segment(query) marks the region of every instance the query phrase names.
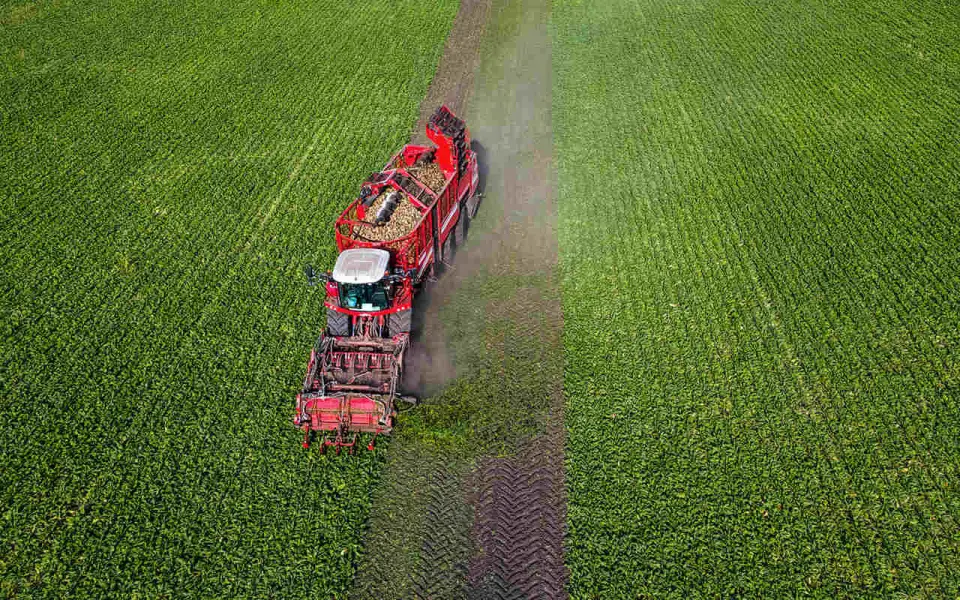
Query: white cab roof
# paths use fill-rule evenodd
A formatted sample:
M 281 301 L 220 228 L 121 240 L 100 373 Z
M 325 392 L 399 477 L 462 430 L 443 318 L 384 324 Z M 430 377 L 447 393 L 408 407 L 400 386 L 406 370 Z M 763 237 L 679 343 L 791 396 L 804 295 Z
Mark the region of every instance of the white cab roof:
M 341 283 L 355 283 L 359 284 L 372 283 L 380 280 L 388 268 L 390 256 L 388 251 L 380 249 L 349 249 L 342 252 L 337 259 L 332 275 L 334 280 Z

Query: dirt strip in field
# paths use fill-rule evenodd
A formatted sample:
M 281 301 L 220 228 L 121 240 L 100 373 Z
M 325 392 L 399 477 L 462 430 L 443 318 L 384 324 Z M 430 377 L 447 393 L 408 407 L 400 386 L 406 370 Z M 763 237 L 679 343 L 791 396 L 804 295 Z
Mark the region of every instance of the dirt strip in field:
M 480 50 L 487 22 L 490 17 L 492 0 L 461 0 L 459 10 L 445 44 L 444 52 L 436 73 L 421 104 L 420 115 L 411 136 L 414 143 L 428 143 L 425 133 L 425 125 L 433 112 L 440 104 L 445 104 L 458 115 L 463 115 L 474 87 L 474 76 L 479 66 L 481 57 Z
M 563 559 L 566 507 L 564 464 L 562 316 L 558 281 L 551 115 L 550 3 L 544 0 L 496 1 L 490 3 L 464 2 L 460 9 L 476 12 L 458 16 L 453 30 L 477 22 L 479 11 L 488 15 L 477 57 L 473 61 L 455 49 L 461 42 L 448 41 L 447 50 L 422 111 L 422 121 L 443 101 L 466 118 L 481 157 L 485 196 L 463 247 L 458 250 L 452 267 L 425 295 L 419 307 L 418 360 L 422 406 L 404 415 L 392 441 L 382 483 L 376 495 L 354 592 L 356 598 L 565 598 L 567 574 Z

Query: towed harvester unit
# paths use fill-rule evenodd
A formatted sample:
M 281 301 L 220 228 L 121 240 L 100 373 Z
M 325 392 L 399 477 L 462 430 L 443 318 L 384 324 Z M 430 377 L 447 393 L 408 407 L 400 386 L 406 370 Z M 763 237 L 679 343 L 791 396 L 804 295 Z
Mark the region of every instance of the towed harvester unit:
M 427 123 L 426 133 L 435 146 L 407 145 L 392 157 L 382 170 L 371 175 L 362 186 L 359 196 L 342 212 L 335 225 L 335 240 L 340 253 L 332 273 L 316 274 L 307 266 L 308 282 L 325 281 L 327 326 L 311 353 L 301 392 L 297 395 L 294 422 L 304 433 L 304 447 L 308 447 L 316 431 L 323 437 L 323 446 L 354 449 L 361 433 L 373 434 L 367 448 L 372 449 L 377 436 L 392 431 L 399 401 L 415 403 L 417 399 L 399 394 L 405 355 L 409 346 L 414 296 L 465 237 L 469 218 L 473 217 L 479 203 L 477 159 L 465 124 L 445 106 L 440 106 Z

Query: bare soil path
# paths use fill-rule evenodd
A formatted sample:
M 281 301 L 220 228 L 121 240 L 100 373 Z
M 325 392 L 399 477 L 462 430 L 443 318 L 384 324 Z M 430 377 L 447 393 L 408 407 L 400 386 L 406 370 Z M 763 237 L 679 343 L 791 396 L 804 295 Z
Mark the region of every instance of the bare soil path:
M 425 128 L 428 119 L 438 106 L 445 104 L 458 115 L 464 114 L 474 87 L 474 76 L 480 64 L 480 49 L 491 10 L 492 0 L 461 0 L 459 9 L 445 44 L 444 52 L 436 73 L 421 104 L 420 116 L 412 133 L 412 139 L 420 143 L 426 143 Z
M 551 119 L 550 3 L 545 0 L 464 0 L 442 62 L 421 111 L 422 122 L 443 101 L 464 116 L 481 148 L 486 196 L 450 271 L 443 276 L 419 308 L 423 406 L 404 416 L 391 444 L 383 479 L 375 499 L 353 595 L 357 598 L 566 598 L 567 575 L 563 560 L 565 521 L 562 322 L 558 277 Z

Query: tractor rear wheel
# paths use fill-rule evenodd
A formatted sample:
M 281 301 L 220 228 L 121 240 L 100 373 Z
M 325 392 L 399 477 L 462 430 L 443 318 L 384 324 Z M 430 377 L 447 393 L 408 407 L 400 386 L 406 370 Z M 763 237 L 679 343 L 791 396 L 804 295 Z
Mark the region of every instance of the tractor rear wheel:
M 388 321 L 388 330 L 391 337 L 395 336 L 401 333 L 410 333 L 412 326 L 412 309 L 407 309 L 390 315 Z
M 350 316 L 328 308 L 327 311 L 327 330 L 330 335 L 338 337 L 344 337 L 349 335 L 350 321 Z

